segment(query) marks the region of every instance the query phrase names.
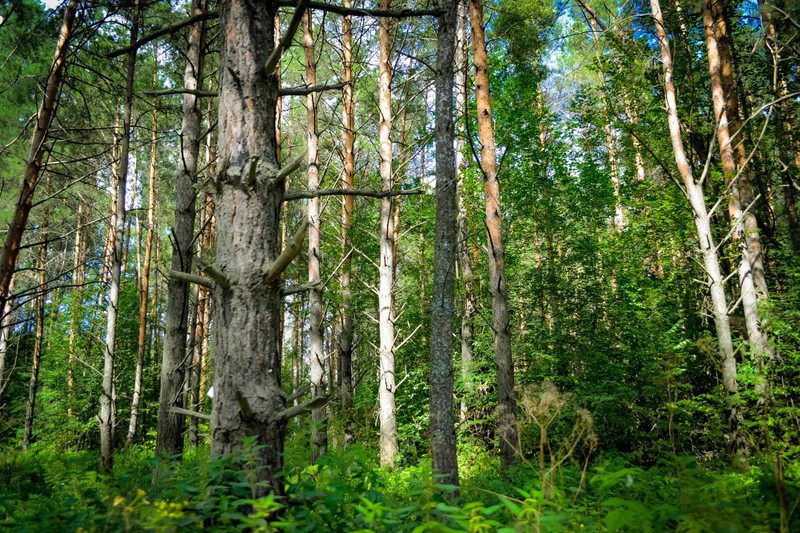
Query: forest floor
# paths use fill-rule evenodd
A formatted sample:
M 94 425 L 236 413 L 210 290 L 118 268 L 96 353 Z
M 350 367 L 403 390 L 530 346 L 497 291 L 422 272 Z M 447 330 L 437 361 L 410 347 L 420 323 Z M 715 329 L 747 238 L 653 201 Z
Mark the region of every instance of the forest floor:
M 646 468 L 632 465 L 625 456 L 609 452 L 595 455 L 588 463 L 566 461 L 554 469 L 522 461 L 522 465 L 502 473 L 493 454 L 479 448 L 462 447 L 459 452 L 461 492 L 457 499 L 446 497 L 454 488 L 435 484 L 428 459 L 389 470 L 375 465 L 375 453 L 358 447 L 324 456 L 313 466 L 298 464 L 299 454 L 291 454 L 294 445 L 289 441 L 284 477 L 288 496 L 253 499 L 255 472 L 244 457 L 240 465 L 210 461 L 207 446 L 187 450 L 182 461 L 161 462 L 153 459 L 153 447 L 133 446 L 117 453 L 112 473 L 100 473 L 98 453 L 87 451 L 66 451 L 38 445 L 26 453 L 15 451 L 0 454 L 0 529 L 11 531 L 191 531 L 199 529 L 218 531 L 439 531 L 502 532 L 529 531 L 649 531 L 748 532 L 787 531 L 800 494 L 800 466 L 792 465 L 784 474 L 787 499 L 782 513 L 770 461 L 752 458 L 748 467 L 736 472 L 726 465 L 699 464 L 692 458 L 670 458 Z

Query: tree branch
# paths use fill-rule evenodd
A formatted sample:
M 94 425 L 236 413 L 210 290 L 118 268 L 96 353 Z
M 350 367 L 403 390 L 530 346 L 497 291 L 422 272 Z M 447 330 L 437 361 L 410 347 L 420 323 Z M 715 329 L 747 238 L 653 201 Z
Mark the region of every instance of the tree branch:
M 309 1 L 306 6 L 311 9 L 339 14 L 343 16 L 372 17 L 403 18 L 408 18 L 424 16 L 439 16 L 443 14 L 444 10 L 440 9 L 411 9 L 391 10 L 348 8 L 323 2 Z M 295 6 L 295 2 L 291 0 L 278 0 L 277 5 L 283 7 Z
M 332 189 L 322 189 L 314 191 L 306 191 L 290 193 L 284 195 L 284 200 L 288 201 L 338 195 L 343 196 L 362 196 L 374 198 L 381 198 L 399 196 L 423 194 L 422 189 L 395 190 L 391 191 L 377 191 L 361 189 L 354 189 L 334 188 Z
M 310 412 L 314 409 L 322 406 L 326 404 L 328 400 L 328 396 L 321 396 L 314 398 L 309 401 L 299 405 L 291 407 L 279 412 L 276 416 L 276 419 L 284 422 L 302 414 Z
M 218 12 L 212 11 L 190 17 L 177 22 L 171 25 L 156 31 L 138 40 L 134 43 L 127 47 L 115 50 L 107 55 L 108 58 L 113 58 L 127 54 L 132 51 L 136 50 L 148 43 L 165 35 L 171 34 L 196 23 L 218 18 Z
M 309 85 L 299 87 L 281 88 L 277 91 L 279 96 L 302 96 L 317 92 L 342 89 L 344 87 L 352 83 L 353 82 L 343 82 L 335 84 Z
M 308 0 L 298 0 L 295 11 L 285 34 L 280 41 L 267 60 L 264 66 L 264 72 L 268 75 L 272 75 L 279 61 L 282 54 L 291 44 L 293 38 L 299 27 L 308 4 Z M 292 6 L 295 4 L 288 4 Z
M 211 415 L 185 409 L 178 407 L 174 406 L 169 409 L 170 412 L 177 414 L 181 414 L 192 417 L 208 421 L 212 420 L 211 419 Z
M 302 244 L 308 227 L 308 221 L 304 220 L 285 249 L 269 268 L 264 277 L 265 283 L 270 283 L 276 279 L 300 253 Z
M 212 280 L 188 273 L 172 270 L 170 270 L 169 273 L 170 278 L 194 284 L 210 289 L 214 289 L 214 283 Z
M 149 96 L 160 96 L 182 94 L 188 94 L 200 97 L 218 97 L 218 91 L 213 91 L 195 90 L 183 88 L 173 88 L 175 89 L 151 90 L 142 91 L 143 94 Z

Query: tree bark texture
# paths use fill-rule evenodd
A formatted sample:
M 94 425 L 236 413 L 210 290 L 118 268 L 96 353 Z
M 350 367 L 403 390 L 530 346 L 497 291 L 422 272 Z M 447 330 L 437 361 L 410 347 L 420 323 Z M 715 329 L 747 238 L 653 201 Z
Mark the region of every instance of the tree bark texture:
M 310 375 L 313 398 L 326 395 L 325 370 L 324 330 L 323 326 L 324 314 L 322 295 L 322 289 L 318 286 L 321 281 L 320 264 L 321 260 L 320 243 L 321 220 L 320 197 L 315 197 L 308 200 L 308 282 L 312 287 L 309 291 L 309 313 Z M 317 111 L 318 93 L 311 93 L 306 96 L 307 119 L 308 167 L 308 191 L 315 191 L 319 189 L 320 183 L 318 160 L 319 145 Z M 312 445 L 311 458 L 312 462 L 325 453 L 327 446 L 327 421 L 325 405 L 312 410 Z M 306 84 L 316 85 L 316 62 L 311 11 L 305 11 L 303 45 L 306 62 Z
M 213 457 L 225 457 L 242 452 L 243 439 L 254 437 L 257 448 L 248 451 L 258 464 L 256 497 L 269 493 L 283 494 L 283 482 L 275 477 L 282 467 L 285 420 L 278 415 L 285 405 L 281 382 L 280 337 L 281 279 L 266 281 L 264 275 L 280 253 L 280 217 L 285 181 L 277 178 L 278 164 L 275 131 L 275 109 L 279 86 L 274 71 L 266 72 L 264 66 L 274 49 L 274 2 L 220 2 L 221 55 L 219 113 L 219 160 L 216 187 L 217 270 L 227 278 L 227 287 L 216 285 L 212 299 L 215 325 L 214 344 L 214 394 L 211 424 Z
M 742 416 L 739 398 L 736 363 L 732 341 L 726 298 L 716 245 L 714 241 L 702 186 L 695 181 L 690 163 L 685 152 L 677 109 L 677 98 L 674 80 L 672 59 L 669 41 L 661 12 L 659 0 L 651 0 L 651 6 L 660 47 L 664 74 L 665 96 L 670 134 L 676 163 L 684 184 L 688 200 L 693 210 L 696 229 L 711 296 L 713 313 L 719 350 L 723 388 L 727 397 L 728 432 L 726 436 L 729 449 L 738 455 L 746 452 L 746 444 L 740 432 Z
M 124 249 L 125 202 L 129 161 L 134 75 L 135 75 L 136 51 L 131 51 L 126 58 L 126 85 L 123 100 L 123 111 L 121 135 L 119 143 L 119 155 L 117 193 L 114 223 L 114 235 L 110 274 L 110 284 L 107 311 L 107 318 L 102 385 L 99 420 L 102 466 L 105 471 L 110 471 L 113 461 L 115 414 L 116 409 L 114 383 L 115 376 L 116 330 L 119 307 L 120 290 Z M 140 12 L 139 0 L 136 0 L 133 7 L 130 40 L 132 44 L 137 41 Z
M 35 189 L 39 181 L 46 141 L 59 96 L 61 83 L 78 2 L 77 0 L 70 0 L 67 5 L 56 46 L 54 57 L 46 83 L 43 99 L 36 116 L 36 124 L 26 162 L 22 185 L 12 220 L 9 225 L 0 261 L 0 309 L 7 310 L 6 304 L 9 298 L 11 282 L 19 255 L 21 242 L 33 203 Z
M 183 392 L 186 370 L 189 289 L 188 282 L 171 278 L 168 284 L 166 323 L 162 360 L 156 453 L 169 456 L 183 452 L 184 415 L 172 412 L 172 406 L 183 406 Z M 175 219 L 172 231 L 172 251 L 171 270 L 181 272 L 191 272 L 194 252 L 192 245 L 194 237 L 197 171 L 202 113 L 199 99 L 195 94 L 185 93 L 183 97 L 183 106 L 179 165 L 175 185 L 176 192 Z M 184 79 L 184 88 L 195 91 L 202 87 L 204 55 L 204 26 L 202 22 L 190 27 L 188 34 L 188 46 Z M 192 0 L 192 15 L 199 15 L 205 11 L 206 0 Z
M 456 458 L 455 417 L 453 398 L 454 381 L 453 350 L 455 263 L 457 243 L 457 224 L 456 215 L 457 179 L 455 169 L 453 103 L 453 72 L 456 20 L 456 2 L 452 0 L 441 0 L 440 5 L 445 13 L 438 18 L 436 77 L 436 121 L 435 125 L 436 149 L 436 191 L 435 196 L 436 212 L 434 244 L 434 277 L 431 306 L 431 332 L 430 341 L 431 351 L 430 374 L 430 436 L 432 467 L 443 483 L 458 485 L 458 467 Z
M 511 346 L 505 266 L 505 253 L 502 238 L 502 215 L 499 185 L 497 177 L 497 158 L 491 110 L 488 65 L 483 19 L 483 0 L 470 0 L 470 14 L 475 72 L 476 99 L 478 116 L 478 133 L 481 145 L 481 166 L 483 171 L 490 278 L 490 292 L 492 300 L 492 320 L 497 378 L 498 402 L 498 413 L 501 463 L 505 467 L 515 464 L 518 445 L 518 433 L 514 384 L 514 372 Z

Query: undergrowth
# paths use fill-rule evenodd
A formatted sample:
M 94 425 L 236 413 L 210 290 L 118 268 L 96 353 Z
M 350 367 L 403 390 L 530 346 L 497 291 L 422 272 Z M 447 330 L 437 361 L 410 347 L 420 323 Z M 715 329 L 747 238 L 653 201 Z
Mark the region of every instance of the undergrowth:
M 311 467 L 289 466 L 283 474 L 287 496 L 253 499 L 253 477 L 231 461 L 210 461 L 207 447 L 189 449 L 181 461 L 161 462 L 153 459 L 152 449 L 134 446 L 118 453 L 113 471 L 107 475 L 97 472 L 98 457 L 92 452 L 74 452 L 39 446 L 27 453 L 10 452 L 0 459 L 0 529 L 11 531 L 190 531 L 200 529 L 215 531 L 386 531 L 394 532 L 629 531 L 767 532 L 779 529 L 779 511 L 769 467 L 753 460 L 747 473 L 716 473 L 687 458 L 666 460 L 663 464 L 644 469 L 630 465 L 624 456 L 608 454 L 596 458 L 585 476 L 580 460 L 563 464 L 555 473 L 526 462 L 510 472 L 501 472 L 496 457 L 478 448 L 462 447 L 459 452 L 462 485 L 459 499 L 448 498 L 454 487 L 438 485 L 427 459 L 409 467 L 386 470 L 375 464 L 372 454 L 359 447 L 326 455 Z M 800 470 L 795 466 L 785 474 L 792 501 L 797 502 Z

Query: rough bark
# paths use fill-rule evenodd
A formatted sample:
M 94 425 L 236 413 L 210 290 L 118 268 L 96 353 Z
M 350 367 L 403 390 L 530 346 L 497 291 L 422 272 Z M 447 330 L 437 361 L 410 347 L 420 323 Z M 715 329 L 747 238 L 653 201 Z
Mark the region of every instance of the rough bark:
M 457 190 L 454 149 L 453 99 L 453 72 L 456 19 L 456 4 L 454 0 L 441 0 L 439 4 L 445 12 L 438 18 L 437 39 L 437 57 L 435 81 L 436 95 L 436 192 L 435 196 L 436 212 L 434 246 L 434 277 L 431 312 L 430 414 L 430 436 L 432 467 L 443 483 L 458 485 L 458 468 L 456 458 L 455 419 L 453 400 L 454 375 L 453 364 L 453 347 L 455 263 L 457 240 L 456 202 Z
M 339 361 L 340 393 L 343 422 L 344 446 L 349 446 L 352 442 L 352 404 L 353 384 L 352 380 L 353 326 L 352 295 L 350 286 L 352 266 L 351 253 L 352 244 L 351 228 L 353 220 L 354 198 L 351 194 L 342 197 L 341 221 L 342 251 L 343 257 L 340 278 L 341 318 L 337 346 Z M 343 156 L 342 189 L 354 189 L 355 159 L 354 154 L 355 132 L 355 115 L 353 85 L 353 51 L 351 18 L 348 14 L 342 18 L 342 79 L 345 84 L 342 90 L 342 112 L 343 130 L 342 147 Z M 351 0 L 344 0 L 344 8 L 350 8 Z
M 33 203 L 35 189 L 39 181 L 46 140 L 59 97 L 61 83 L 78 2 L 77 0 L 70 0 L 67 5 L 56 46 L 54 57 L 46 83 L 43 99 L 36 116 L 36 125 L 26 162 L 21 190 L 12 219 L 9 225 L 0 261 L 0 309 L 6 310 L 10 292 L 11 281 L 19 254 L 21 242 Z
M 502 238 L 502 215 L 499 185 L 497 177 L 497 158 L 491 110 L 488 65 L 488 60 L 483 23 L 483 0 L 470 0 L 470 19 L 472 35 L 476 98 L 478 117 L 478 134 L 481 145 L 481 166 L 483 170 L 490 281 L 490 291 L 492 302 L 492 321 L 497 378 L 498 400 L 498 414 L 501 464 L 506 468 L 515 464 L 518 445 L 518 434 L 514 385 L 514 371 L 511 347 L 505 267 L 505 253 Z
M 395 393 L 395 369 L 393 299 L 393 281 L 394 265 L 393 261 L 394 223 L 391 197 L 385 197 L 380 199 L 380 247 L 378 304 L 379 308 L 379 379 L 380 461 L 382 465 L 393 465 L 398 452 Z M 389 192 L 392 188 L 392 143 L 390 135 L 392 126 L 391 97 L 390 18 L 380 17 L 379 22 L 379 141 L 381 190 Z M 380 8 L 386 10 L 390 8 L 390 0 L 380 0 Z
M 125 203 L 130 146 L 133 91 L 136 57 L 136 52 L 132 51 L 126 58 L 126 84 L 123 102 L 122 128 L 119 143 L 119 153 L 117 193 L 114 223 L 114 236 L 110 272 L 110 282 L 107 311 L 107 317 L 102 384 L 99 419 L 102 467 L 106 471 L 110 471 L 113 461 L 115 414 L 116 409 L 114 380 L 116 347 L 116 328 L 118 315 L 124 244 Z M 137 40 L 140 12 L 139 1 L 135 0 L 133 10 L 130 39 L 132 43 Z
M 758 310 L 758 300 L 765 301 L 768 295 L 764 270 L 763 255 L 758 225 L 752 206 L 754 198 L 749 169 L 745 167 L 747 156 L 739 111 L 738 93 L 733 73 L 732 44 L 724 14 L 724 6 L 721 0 L 703 0 L 702 9 L 710 71 L 712 99 L 717 126 L 717 134 L 723 173 L 729 193 L 728 210 L 733 227 L 734 247 L 741 249 L 738 268 L 741 297 L 751 354 L 762 374 L 757 385 L 757 391 L 762 401 L 766 401 L 768 394 L 763 373 L 763 364 L 765 359 L 774 357 L 774 352 L 770 346 L 768 337 L 761 328 Z
M 276 477 L 281 469 L 286 420 L 278 414 L 286 406 L 281 385 L 280 332 L 281 279 L 265 280 L 264 274 L 280 254 L 280 216 L 285 180 L 276 178 L 278 164 L 275 131 L 275 110 L 278 88 L 275 72 L 263 69 L 274 50 L 274 2 L 239 2 L 227 0 L 220 3 L 221 55 L 219 113 L 219 160 L 216 187 L 217 270 L 227 278 L 226 286 L 216 285 L 212 299 L 215 325 L 214 344 L 214 393 L 211 423 L 212 456 L 219 458 L 241 453 L 244 438 L 254 437 L 257 448 L 247 451 L 259 467 L 254 472 L 259 484 L 254 490 L 256 498 L 270 492 L 279 496 L 284 493 L 283 482 Z
M 149 297 L 149 286 L 153 239 L 155 226 L 155 188 L 157 169 L 158 137 L 158 115 L 156 101 L 154 96 L 152 104 L 151 146 L 148 187 L 148 220 L 144 254 L 143 265 L 140 276 L 139 296 L 140 294 L 138 339 L 137 356 L 134 377 L 134 387 L 131 405 L 131 413 L 126 441 L 126 445 L 132 445 L 136 432 L 139 410 L 143 387 L 142 381 L 144 362 L 147 346 L 147 324 Z M 157 76 L 157 53 L 154 53 L 154 82 Z
M 40 237 L 41 242 L 37 264 L 38 276 L 38 285 L 34 299 L 35 315 L 35 334 L 33 350 L 31 378 L 30 376 L 28 399 L 26 405 L 22 448 L 25 452 L 30 448 L 37 395 L 39 384 L 39 373 L 43 347 L 45 311 L 45 293 L 48 233 L 49 223 L 49 205 L 45 203 L 43 211 L 43 219 L 41 224 Z M 48 172 L 45 196 L 50 196 L 51 176 Z
M 725 292 L 716 246 L 711 229 L 710 219 L 706 205 L 702 185 L 695 180 L 690 163 L 685 152 L 677 109 L 677 99 L 674 80 L 672 58 L 659 0 L 650 0 L 660 48 L 664 73 L 665 96 L 670 134 L 676 163 L 686 190 L 687 198 L 693 211 L 697 234 L 712 300 L 712 308 L 717 336 L 724 390 L 726 397 L 728 423 L 727 446 L 735 454 L 746 454 L 746 444 L 740 432 L 742 417 L 738 391 L 737 373 Z
M 324 396 L 326 391 L 323 316 L 324 312 L 322 297 L 320 266 L 320 238 L 321 222 L 320 197 L 308 199 L 308 282 L 312 288 L 308 291 L 309 305 L 309 325 L 310 371 L 312 398 Z M 307 119 L 308 167 L 308 191 L 319 190 L 320 182 L 318 160 L 319 149 L 317 111 L 318 94 L 311 93 L 306 96 Z M 327 421 L 325 405 L 312 410 L 312 442 L 311 458 L 312 462 L 325 453 L 327 446 Z M 306 84 L 316 85 L 316 64 L 311 12 L 306 11 L 304 25 L 303 44 L 306 62 Z
M 184 362 L 187 354 L 187 343 L 189 291 L 188 283 L 171 277 L 168 284 L 166 327 L 162 360 L 156 453 L 168 456 L 181 453 L 183 448 L 184 415 L 172 412 L 171 407 L 183 405 L 183 392 L 186 369 Z M 183 95 L 183 106 L 179 165 L 175 183 L 176 197 L 174 226 L 172 230 L 172 251 L 171 270 L 181 272 L 191 272 L 194 252 L 192 245 L 194 236 L 197 171 L 202 114 L 198 96 L 188 93 Z M 196 90 L 202 87 L 204 35 L 203 22 L 189 28 L 184 79 L 184 88 Z M 192 0 L 192 15 L 199 15 L 205 11 L 206 0 Z

